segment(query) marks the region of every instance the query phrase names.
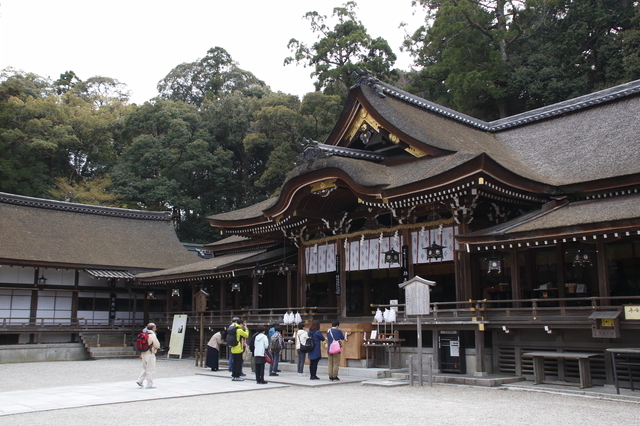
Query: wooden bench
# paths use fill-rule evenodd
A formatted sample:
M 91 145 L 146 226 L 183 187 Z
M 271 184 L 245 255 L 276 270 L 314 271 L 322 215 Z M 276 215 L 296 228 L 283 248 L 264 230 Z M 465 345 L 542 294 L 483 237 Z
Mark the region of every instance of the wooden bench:
M 545 383 L 544 358 L 561 359 L 571 359 L 578 360 L 579 366 L 580 388 L 592 387 L 592 383 L 590 365 L 590 358 L 600 355 L 596 353 L 570 352 L 538 351 L 533 352 L 527 352 L 522 355 L 524 357 L 533 357 L 534 377 L 534 384 L 538 384 Z

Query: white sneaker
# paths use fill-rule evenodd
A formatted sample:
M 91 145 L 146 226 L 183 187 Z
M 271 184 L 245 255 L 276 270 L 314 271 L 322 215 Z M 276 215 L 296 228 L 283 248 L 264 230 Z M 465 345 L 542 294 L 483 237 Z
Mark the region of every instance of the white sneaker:
M 145 388 L 148 389 L 155 389 L 156 387 L 152 385 L 149 385 Z

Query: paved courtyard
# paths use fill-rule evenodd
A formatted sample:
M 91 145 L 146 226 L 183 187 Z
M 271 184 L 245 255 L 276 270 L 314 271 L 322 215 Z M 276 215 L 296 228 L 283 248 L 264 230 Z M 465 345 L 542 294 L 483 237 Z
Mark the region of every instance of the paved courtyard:
M 157 389 L 142 389 L 134 384 L 141 367 L 138 359 L 12 364 L 0 364 L 0 425 L 58 425 L 115 424 L 124 425 L 154 423 L 182 425 L 201 424 L 319 424 L 326 425 L 419 424 L 434 423 L 440 425 L 478 424 L 519 425 L 605 425 L 637 422 L 640 405 L 640 391 L 632 393 L 626 388 L 619 398 L 611 387 L 580 391 L 572 387 L 553 386 L 539 387 L 526 382 L 501 388 L 492 388 L 437 384 L 433 386 L 391 386 L 394 382 L 345 376 L 340 382 L 330 382 L 325 376 L 319 381 L 312 381 L 291 371 L 284 371 L 267 385 L 257 385 L 246 367 L 248 381 L 232 382 L 226 371 L 216 373 L 194 366 L 193 360 L 170 360 L 158 358 Z

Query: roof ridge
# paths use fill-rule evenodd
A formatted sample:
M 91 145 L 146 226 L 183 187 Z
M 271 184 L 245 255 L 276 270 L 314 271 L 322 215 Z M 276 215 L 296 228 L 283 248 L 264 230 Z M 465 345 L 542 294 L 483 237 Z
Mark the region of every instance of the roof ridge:
M 136 210 L 112 207 L 90 205 L 84 204 L 38 198 L 0 192 L 0 203 L 31 207 L 86 214 L 135 219 L 150 220 L 167 221 L 171 219 L 171 212 L 160 212 Z
M 588 94 L 504 118 L 488 122 L 475 118 L 440 105 L 380 81 L 376 78 L 369 76 L 360 78 L 357 85 L 370 87 L 381 97 L 388 95 L 419 107 L 462 123 L 492 133 L 572 112 L 632 95 L 640 92 L 640 80 L 636 80 Z

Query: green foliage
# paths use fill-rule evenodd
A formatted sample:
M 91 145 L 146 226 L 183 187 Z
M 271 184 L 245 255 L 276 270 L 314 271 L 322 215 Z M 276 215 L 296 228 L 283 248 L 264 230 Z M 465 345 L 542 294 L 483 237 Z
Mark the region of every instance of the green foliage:
M 347 90 L 357 82 L 356 70 L 366 68 L 375 76 L 387 82 L 393 75 L 392 68 L 396 60 L 396 56 L 386 41 L 379 37 L 374 39 L 368 33 L 366 29 L 357 18 L 355 12 L 357 5 L 354 1 L 349 1 L 342 6 L 334 8 L 332 16 L 337 19 L 337 23 L 332 28 L 325 23 L 327 17 L 314 11 L 305 13 L 304 18 L 310 21 L 312 32 L 318 34 L 319 40 L 310 46 L 295 39 L 290 40 L 287 47 L 293 52 L 293 56 L 284 59 L 285 65 L 293 62 L 315 68 L 310 76 L 318 78 L 314 85 L 318 91 L 322 90 L 327 94 L 339 95 L 345 98 Z
M 415 0 L 414 4 L 422 6 L 426 13 L 425 24 L 405 40 L 404 48 L 411 52 L 419 69 L 406 89 L 457 110 L 489 121 L 592 92 L 640 77 L 638 62 L 638 3 L 621 0 L 526 0 L 515 2 L 504 0 Z
M 77 203 L 114 207 L 124 207 L 124 205 L 119 201 L 121 197 L 111 191 L 112 180 L 108 177 L 104 178 L 87 179 L 78 183 L 60 178 L 56 179 L 56 187 L 48 192 L 52 199 L 60 200 Z
M 193 62 L 180 64 L 176 67 L 163 79 L 156 85 L 162 99 L 185 102 L 200 107 L 206 98 L 215 98 L 223 94 L 241 92 L 255 96 L 260 95 L 265 87 L 265 83 L 257 78 L 250 72 L 240 69 L 226 50 L 220 47 L 209 48 L 206 56 Z

